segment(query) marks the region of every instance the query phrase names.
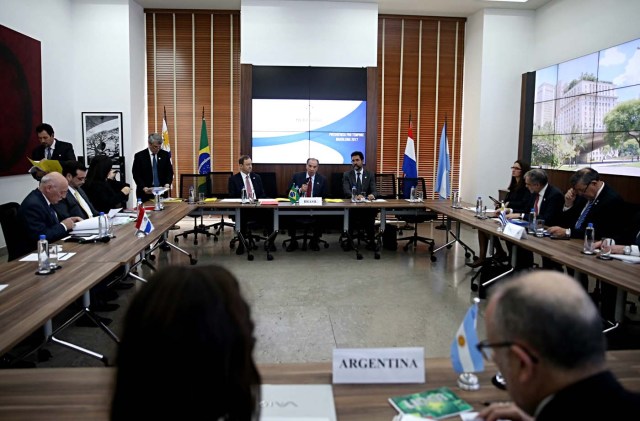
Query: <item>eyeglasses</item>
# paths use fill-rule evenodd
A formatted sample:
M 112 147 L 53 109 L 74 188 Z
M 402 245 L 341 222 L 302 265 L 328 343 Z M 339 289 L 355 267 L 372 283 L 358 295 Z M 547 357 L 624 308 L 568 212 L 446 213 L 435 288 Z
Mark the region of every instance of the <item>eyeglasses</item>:
M 532 354 L 526 347 L 515 342 L 509 341 L 500 342 L 494 343 L 489 343 L 487 340 L 479 342 L 475 347 L 480 351 L 485 360 L 489 362 L 493 361 L 494 353 L 494 348 L 499 348 L 506 347 L 517 346 L 523 350 L 531 359 L 535 364 L 539 361 L 537 357 Z
M 521 172 L 522 168 L 518 167 L 512 166 L 511 169 L 514 170 L 520 170 Z
M 576 189 L 574 185 L 574 187 L 580 194 L 584 195 L 588 189 L 590 187 L 591 183 L 589 183 L 583 188 L 585 189 Z

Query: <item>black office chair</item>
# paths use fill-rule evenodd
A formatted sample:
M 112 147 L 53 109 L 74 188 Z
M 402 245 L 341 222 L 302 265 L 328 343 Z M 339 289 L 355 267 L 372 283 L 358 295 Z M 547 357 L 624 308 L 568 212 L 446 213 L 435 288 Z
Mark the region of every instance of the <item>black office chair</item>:
M 11 202 L 0 205 L 0 222 L 6 243 L 8 254 L 8 261 L 14 260 L 26 254 L 35 249 L 36 244 L 34 244 L 30 247 L 24 240 L 24 229 L 22 228 L 22 224 L 18 218 L 18 210 L 21 204 L 14 202 Z
M 382 199 L 397 199 L 396 180 L 395 174 L 377 173 L 376 172 L 375 177 L 377 193 L 378 193 L 377 198 Z
M 398 238 L 398 241 L 409 240 L 403 248 L 406 252 L 412 244 L 415 250 L 419 241 L 428 244 L 431 255 L 431 260 L 435 262 L 435 257 L 433 253 L 435 242 L 433 238 L 423 237 L 418 235 L 418 224 L 424 222 L 431 221 L 437 218 L 437 213 L 421 209 L 416 209 L 415 215 L 398 215 L 398 219 L 407 223 L 413 225 L 413 236 Z M 398 191 L 399 197 L 408 199 L 411 186 L 415 187 L 417 192 L 422 192 L 422 197 L 425 198 L 427 197 L 426 183 L 424 178 L 420 177 L 416 178 L 409 178 L 403 177 L 398 179 Z
M 207 174 L 180 174 L 180 198 L 189 200 L 190 190 L 193 186 L 194 194 L 194 200 L 198 200 L 199 193 L 204 193 L 206 197 L 211 197 L 209 182 L 209 178 Z M 198 208 L 188 214 L 188 217 L 192 217 L 194 221 L 194 228 L 191 230 L 187 230 L 175 235 L 174 240 L 177 244 L 180 236 L 186 239 L 189 234 L 194 234 L 194 245 L 198 245 L 198 234 L 206 235 L 208 237 L 213 236 L 215 242 L 218 239 L 216 234 L 209 231 L 208 227 L 203 224 L 204 208 Z
M 283 249 L 286 249 L 293 239 L 297 240 L 302 240 L 301 250 L 306 251 L 311 240 L 313 236 L 314 225 L 318 223 L 317 218 L 309 217 L 295 217 L 295 224 L 302 228 L 303 232 L 302 234 L 297 234 L 294 238 L 290 238 L 283 240 L 282 245 Z M 329 247 L 329 243 L 321 238 L 317 238 L 318 245 L 322 245 L 325 249 Z
M 228 179 L 234 174 L 230 170 L 225 172 L 210 172 L 208 176 L 209 178 L 209 184 L 211 191 L 211 197 L 215 197 L 219 200 L 224 199 L 228 197 Z M 221 215 L 220 222 L 217 222 L 206 227 L 214 228 L 215 234 L 218 235 L 224 230 L 224 227 L 228 227 L 235 228 L 235 223 L 230 219 L 225 220 L 224 215 Z

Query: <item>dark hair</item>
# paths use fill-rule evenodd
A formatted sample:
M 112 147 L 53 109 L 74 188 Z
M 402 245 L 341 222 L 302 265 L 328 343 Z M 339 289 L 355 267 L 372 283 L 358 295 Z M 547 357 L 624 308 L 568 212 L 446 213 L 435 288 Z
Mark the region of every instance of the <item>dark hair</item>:
M 319 160 L 316 158 L 311 157 L 307 159 L 306 163 L 309 164 L 310 159 L 311 160 L 315 160 L 318 166 L 319 164 Z
M 77 174 L 78 169 L 82 171 L 87 171 L 87 169 L 83 163 L 79 161 L 75 160 L 65 161 L 61 162 L 62 168 L 62 175 L 65 176 L 70 174 L 74 178 Z
M 94 182 L 99 181 L 106 181 L 108 175 L 112 167 L 112 161 L 110 157 L 106 155 L 97 155 L 92 159 L 91 159 L 85 183 L 89 186 Z
M 364 156 L 362 152 L 358 151 L 355 151 L 351 153 L 351 158 L 353 158 L 353 156 L 359 156 L 361 160 L 364 160 Z
M 255 341 L 253 335 L 254 327 L 248 306 L 241 294 L 238 283 L 230 272 L 220 266 L 173 267 L 155 273 L 134 297 L 125 316 L 123 334 L 118 353 L 117 362 L 118 368 L 110 419 L 175 419 L 250 420 L 259 412 L 260 386 L 261 380 L 252 357 Z
M 525 187 L 525 179 L 524 175 L 532 168 L 528 162 L 518 159 L 513 163 L 519 165 L 521 169 L 521 176 L 519 182 L 513 175 L 511 178 L 510 183 L 508 187 L 509 192 L 514 192 L 521 189 Z
M 248 155 L 243 155 L 239 158 L 238 163 L 239 161 L 239 165 L 243 165 L 246 160 L 250 159 L 252 158 Z
M 35 130 L 37 134 L 43 131 L 45 131 L 50 135 L 48 136 L 52 136 L 54 135 L 54 131 L 51 125 L 46 123 L 42 123 L 38 125 L 37 125 Z
M 570 178 L 570 183 L 573 188 L 576 184 L 580 182 L 581 183 L 587 185 L 594 181 L 599 181 L 599 173 L 592 168 L 588 167 L 576 171 Z

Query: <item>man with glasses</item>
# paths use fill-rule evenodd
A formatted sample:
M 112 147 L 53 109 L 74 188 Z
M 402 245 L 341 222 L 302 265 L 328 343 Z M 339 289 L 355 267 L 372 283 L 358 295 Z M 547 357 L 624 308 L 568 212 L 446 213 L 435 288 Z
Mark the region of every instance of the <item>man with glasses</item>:
M 66 161 L 62 163 L 62 174 L 67 179 L 68 185 L 68 191 L 66 197 L 53 206 L 60 220 L 66 219 L 71 216 L 77 216 L 83 219 L 91 218 L 99 214 L 92 204 L 82 187 L 86 179 L 87 170 L 84 164 L 75 160 L 71 161 Z
M 556 272 L 536 271 L 499 286 L 487 305 L 485 316 L 487 340 L 479 343 L 478 348 L 487 359 L 495 362 L 506 381 L 508 391 L 516 406 L 493 405 L 480 412 L 479 417 L 487 421 L 502 419 L 522 420 L 532 416 L 538 421 L 566 419 L 570 413 L 570 419 L 621 419 L 640 412 L 640 395 L 625 390 L 606 367 L 605 355 L 606 343 L 599 314 L 590 298 L 580 286 L 569 276 Z

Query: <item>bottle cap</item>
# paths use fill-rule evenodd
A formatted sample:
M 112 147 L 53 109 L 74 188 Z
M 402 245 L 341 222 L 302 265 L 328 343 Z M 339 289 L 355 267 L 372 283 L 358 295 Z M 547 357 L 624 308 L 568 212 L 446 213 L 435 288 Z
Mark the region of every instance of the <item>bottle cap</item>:
M 39 236 L 40 241 L 41 240 L 46 240 L 46 235 L 42 234 Z
M 587 227 L 592 228 L 593 228 L 593 224 L 592 223 L 588 223 Z

